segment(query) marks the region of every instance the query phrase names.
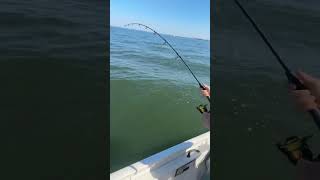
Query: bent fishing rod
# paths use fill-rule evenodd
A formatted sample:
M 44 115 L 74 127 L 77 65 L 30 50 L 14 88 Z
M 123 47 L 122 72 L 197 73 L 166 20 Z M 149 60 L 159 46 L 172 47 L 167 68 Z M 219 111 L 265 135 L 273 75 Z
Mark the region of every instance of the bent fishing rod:
M 252 18 L 249 15 L 243 7 L 238 0 L 234 0 L 235 2 L 241 10 L 246 17 L 251 23 L 260 36 L 269 48 L 281 66 L 284 70 L 286 75 L 289 82 L 295 84 L 296 88 L 296 90 L 303 90 L 307 89 L 300 81 L 292 72 L 280 57 L 279 55 L 272 46 L 271 44 L 260 29 L 259 28 Z M 320 130 L 320 113 L 319 109 L 313 109 L 308 111 L 311 115 L 312 116 L 315 123 Z
M 129 23 L 131 24 L 127 24 L 124 26 L 129 26 L 136 25 L 144 27 L 145 29 L 149 29 L 150 30 L 155 34 L 157 35 L 164 41 L 163 45 L 167 45 L 174 51 L 177 56 L 176 60 L 177 59 L 180 59 L 187 68 L 192 75 L 193 77 L 197 82 L 200 88 L 204 90 L 206 89 L 202 83 L 200 83 L 200 82 L 192 71 L 188 65 L 180 55 L 173 47 L 163 36 L 153 29 L 146 25 L 139 23 Z M 210 102 L 210 96 L 207 96 L 208 101 Z

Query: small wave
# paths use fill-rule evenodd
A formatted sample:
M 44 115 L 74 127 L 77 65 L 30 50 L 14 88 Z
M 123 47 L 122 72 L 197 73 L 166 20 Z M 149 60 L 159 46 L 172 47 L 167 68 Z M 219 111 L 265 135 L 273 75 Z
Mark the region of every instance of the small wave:
M 51 27 L 51 26 L 56 28 L 59 27 L 74 27 L 78 25 L 78 24 L 72 21 L 65 18 L 58 17 L 54 16 L 50 17 L 51 16 L 42 16 L 42 17 L 38 15 L 34 16 L 26 13 L 16 12 L 0 12 L 0 21 L 8 27 L 8 26 L 13 27 L 23 27 L 32 25 L 33 28 L 40 27 Z

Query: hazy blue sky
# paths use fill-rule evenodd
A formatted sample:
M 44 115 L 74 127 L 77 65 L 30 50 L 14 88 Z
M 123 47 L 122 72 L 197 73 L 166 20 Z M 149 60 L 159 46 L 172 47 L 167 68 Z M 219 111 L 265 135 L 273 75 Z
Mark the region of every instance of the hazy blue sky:
M 210 39 L 210 0 L 110 0 L 110 22 L 111 26 L 122 26 L 129 23 L 136 22 L 142 23 L 148 25 L 161 33 L 169 34 L 187 37 L 194 37 L 206 39 Z

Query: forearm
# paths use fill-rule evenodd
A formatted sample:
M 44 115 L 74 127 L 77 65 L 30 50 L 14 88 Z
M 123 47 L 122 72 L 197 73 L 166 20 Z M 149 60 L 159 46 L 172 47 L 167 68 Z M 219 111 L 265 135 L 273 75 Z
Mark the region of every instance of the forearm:
M 206 112 L 205 111 L 202 115 L 202 120 L 204 127 L 208 128 L 210 131 L 210 123 L 211 125 L 210 120 L 210 113 Z

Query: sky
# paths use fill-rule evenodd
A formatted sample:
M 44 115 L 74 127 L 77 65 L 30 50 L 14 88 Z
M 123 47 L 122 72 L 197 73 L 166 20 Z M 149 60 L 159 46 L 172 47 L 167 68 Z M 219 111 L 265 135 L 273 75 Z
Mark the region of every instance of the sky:
M 205 39 L 210 39 L 210 0 L 110 0 L 110 25 L 122 27 L 126 24 L 135 22 L 145 24 L 156 30 L 160 33 L 172 35 Z

